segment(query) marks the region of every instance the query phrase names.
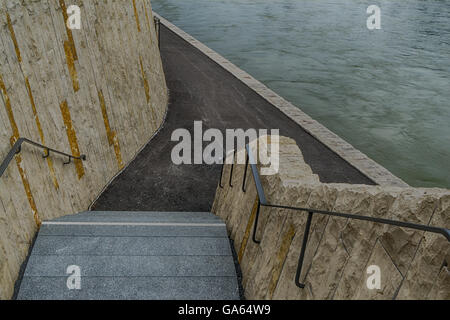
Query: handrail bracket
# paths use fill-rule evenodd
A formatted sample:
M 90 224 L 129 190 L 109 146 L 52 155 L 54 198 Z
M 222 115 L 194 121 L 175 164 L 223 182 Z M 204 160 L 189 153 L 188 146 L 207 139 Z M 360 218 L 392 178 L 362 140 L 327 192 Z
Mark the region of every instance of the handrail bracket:
M 87 159 L 86 155 L 76 156 L 71 155 L 48 147 L 35 142 L 26 138 L 19 138 L 14 144 L 10 150 L 4 161 L 0 164 L 0 178 L 4 174 L 10 163 L 14 158 L 15 154 L 16 155 L 22 152 L 22 144 L 27 143 L 33 146 L 44 150 L 45 154 L 41 157 L 46 160 L 50 155 L 50 153 L 53 153 L 68 157 L 68 161 L 63 163 L 65 165 L 70 164 L 73 159 L 82 161 L 86 161 Z

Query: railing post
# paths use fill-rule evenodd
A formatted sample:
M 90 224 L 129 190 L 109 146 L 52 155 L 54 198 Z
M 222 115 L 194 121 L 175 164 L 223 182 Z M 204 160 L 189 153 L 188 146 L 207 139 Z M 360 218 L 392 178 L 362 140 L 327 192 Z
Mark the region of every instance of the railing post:
M 219 186 L 222 190 L 224 187 L 222 183 L 223 176 L 224 170 L 226 159 L 226 153 L 223 159 L 223 163 L 222 163 L 220 176 L 219 185 Z
M 222 184 L 222 180 L 224 168 L 224 165 L 222 165 L 220 177 L 219 186 L 222 190 L 224 187 Z
M 307 246 L 309 235 L 312 220 L 313 216 L 313 212 L 309 212 L 305 228 L 303 240 L 302 247 L 299 259 L 296 276 L 295 279 L 295 284 L 300 288 L 305 288 L 305 284 L 301 283 L 300 280 L 301 273 Z
M 249 162 L 249 156 L 247 152 L 246 154 L 246 162 L 245 167 L 243 181 L 242 190 L 245 194 L 246 190 L 246 180 L 248 168 Z
M 258 202 L 257 209 L 254 226 L 253 234 L 252 239 L 254 243 L 259 244 L 262 242 L 256 239 L 256 234 L 258 226 L 259 218 L 260 215 L 261 203 L 258 195 Z
M 236 148 L 233 153 L 233 156 L 231 168 L 229 184 L 230 187 L 233 188 L 232 182 L 233 176 L 234 167 L 236 156 Z

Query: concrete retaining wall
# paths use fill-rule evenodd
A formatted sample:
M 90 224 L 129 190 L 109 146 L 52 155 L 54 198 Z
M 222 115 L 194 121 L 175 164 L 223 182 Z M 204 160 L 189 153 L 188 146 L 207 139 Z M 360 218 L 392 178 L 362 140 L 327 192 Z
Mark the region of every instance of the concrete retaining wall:
M 314 216 L 301 279 L 306 282 L 306 289 L 297 288 L 294 282 L 307 214 L 300 212 L 262 208 L 257 237 L 263 241 L 259 245 L 252 242 L 252 232 L 255 219 L 257 195 L 252 176 L 248 173 L 247 192 L 243 193 L 241 189 L 244 171 L 244 165 L 235 166 L 233 177 L 233 188 L 229 186 L 230 165 L 226 165 L 223 180 L 224 190 L 218 187 L 213 212 L 225 220 L 234 243 L 243 274 L 243 285 L 247 299 L 450 299 L 450 273 L 448 265 L 450 258 L 450 244 L 444 236 L 366 222 L 318 215 Z M 301 152 L 293 140 L 282 137 L 280 148 L 280 170 L 277 175 L 261 177 L 269 203 L 373 216 L 450 228 L 450 191 L 439 189 L 419 189 L 396 187 L 353 186 L 340 184 L 322 184 L 303 160 Z M 369 290 L 366 284 L 368 276 L 367 267 L 375 264 L 381 268 L 381 290 Z
M 4 159 L 14 142 L 21 136 L 74 155 L 86 154 L 89 161 L 62 166 L 67 159 L 55 156 L 42 160 L 42 151 L 25 146 L 0 179 L 0 300 L 12 297 L 14 283 L 33 237 L 41 221 L 85 210 L 106 185 L 135 155 L 149 140 L 163 123 L 167 107 L 167 92 L 149 0 L 118 1 L 62 0 L 43 1 L 27 0 L 5 0 L 0 2 L 0 162 Z M 82 30 L 69 30 L 65 23 L 67 17 L 65 7 L 77 4 L 81 9 Z

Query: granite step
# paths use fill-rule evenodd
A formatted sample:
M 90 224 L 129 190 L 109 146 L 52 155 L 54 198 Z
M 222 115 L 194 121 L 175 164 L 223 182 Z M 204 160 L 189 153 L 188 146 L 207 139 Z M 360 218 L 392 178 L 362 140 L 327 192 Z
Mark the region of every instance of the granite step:
M 217 217 L 210 213 L 164 212 L 85 212 L 78 214 L 44 222 L 39 232 L 24 273 L 18 293 L 18 299 L 23 300 L 154 300 L 220 300 L 239 299 L 239 291 L 234 261 L 225 224 Z M 80 289 L 69 289 L 68 282 L 74 274 L 68 273 L 70 266 L 75 266 L 79 272 Z

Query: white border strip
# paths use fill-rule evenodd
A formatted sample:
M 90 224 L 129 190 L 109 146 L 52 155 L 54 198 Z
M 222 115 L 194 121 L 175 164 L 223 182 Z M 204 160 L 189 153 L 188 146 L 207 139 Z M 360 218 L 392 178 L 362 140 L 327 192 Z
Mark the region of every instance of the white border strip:
M 220 223 L 216 224 L 200 223 L 137 223 L 115 222 L 43 222 L 42 225 L 47 225 L 51 226 L 55 225 L 68 226 L 147 226 L 170 227 L 225 227 L 224 223 L 220 224 Z
M 376 183 L 382 186 L 410 187 L 405 182 L 374 161 L 318 122 L 313 119 L 294 105 L 277 94 L 247 73 L 193 37 L 177 27 L 153 11 L 154 16 L 160 19 L 162 24 L 196 48 L 233 75 L 282 112 L 298 124 L 310 134 L 329 148 L 354 167 Z

